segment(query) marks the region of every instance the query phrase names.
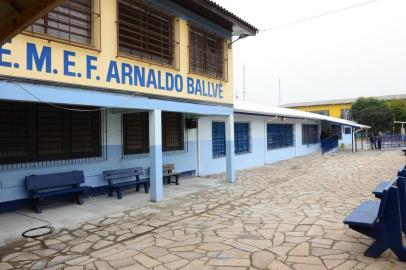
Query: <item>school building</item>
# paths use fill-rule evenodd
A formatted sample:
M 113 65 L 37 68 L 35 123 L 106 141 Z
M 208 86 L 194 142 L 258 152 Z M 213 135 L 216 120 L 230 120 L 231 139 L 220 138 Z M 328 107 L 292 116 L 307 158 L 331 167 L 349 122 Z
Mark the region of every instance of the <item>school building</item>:
M 177 171 L 187 175 L 203 176 L 225 171 L 229 182 L 235 182 L 235 170 L 256 166 L 320 151 L 320 136 L 322 123 L 349 126 L 352 135 L 354 130 L 366 127 L 350 121 L 283 108 L 233 103 L 233 65 L 232 40 L 255 35 L 256 28 L 211 1 L 205 0 L 186 1 L 182 0 L 69 0 L 47 14 L 3 46 L 0 52 L 0 210 L 26 203 L 25 176 L 80 170 L 84 171 L 86 186 L 92 187 L 92 193 L 99 194 L 107 191 L 102 171 L 142 166 L 150 179 L 150 196 L 152 201 L 161 201 L 164 195 L 162 168 L 163 164 L 174 164 Z
M 358 99 L 355 98 L 350 98 L 346 99 L 325 100 L 305 102 L 293 103 L 289 103 L 282 106 L 288 108 L 300 110 L 325 115 L 344 119 L 351 120 L 351 107 L 353 103 Z M 389 101 L 393 100 L 402 99 L 402 100 L 406 99 L 406 94 L 399 94 L 397 95 L 374 96 L 373 98 Z

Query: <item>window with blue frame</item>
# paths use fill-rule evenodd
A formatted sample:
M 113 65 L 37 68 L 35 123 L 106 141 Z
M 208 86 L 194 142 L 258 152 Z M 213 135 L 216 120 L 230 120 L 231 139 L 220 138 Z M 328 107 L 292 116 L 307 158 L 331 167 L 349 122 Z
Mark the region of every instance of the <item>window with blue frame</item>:
M 290 147 L 294 145 L 294 138 L 293 125 L 289 124 L 267 124 L 267 149 L 270 150 L 282 148 Z
M 250 128 L 249 123 L 241 123 L 235 122 L 234 125 L 235 154 L 240 154 L 249 153 L 251 149 L 250 134 Z
M 213 158 L 225 157 L 226 153 L 226 148 L 225 127 L 225 122 L 212 122 L 212 152 Z
M 319 138 L 318 125 L 302 125 L 302 143 L 303 145 L 307 145 L 319 143 Z

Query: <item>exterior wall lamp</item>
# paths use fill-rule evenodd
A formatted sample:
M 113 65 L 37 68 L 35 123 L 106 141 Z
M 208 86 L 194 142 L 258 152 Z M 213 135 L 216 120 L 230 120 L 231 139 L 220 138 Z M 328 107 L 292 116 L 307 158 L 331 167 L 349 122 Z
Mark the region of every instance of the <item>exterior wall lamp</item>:
M 236 42 L 249 36 L 248 34 L 241 34 L 237 39 L 228 44 L 228 48 L 230 49 L 232 48 L 232 44 L 234 44 Z

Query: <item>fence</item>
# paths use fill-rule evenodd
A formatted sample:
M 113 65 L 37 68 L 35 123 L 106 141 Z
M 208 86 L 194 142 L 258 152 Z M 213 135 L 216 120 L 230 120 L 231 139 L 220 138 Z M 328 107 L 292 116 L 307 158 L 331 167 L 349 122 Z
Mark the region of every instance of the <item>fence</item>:
M 328 153 L 329 152 L 335 149 L 338 149 L 338 137 L 339 136 L 335 135 L 333 136 L 332 136 L 322 140 L 321 142 L 322 154 Z
M 406 135 L 394 134 L 390 134 L 388 135 L 384 135 L 382 138 L 382 149 L 398 148 L 402 147 L 406 147 Z

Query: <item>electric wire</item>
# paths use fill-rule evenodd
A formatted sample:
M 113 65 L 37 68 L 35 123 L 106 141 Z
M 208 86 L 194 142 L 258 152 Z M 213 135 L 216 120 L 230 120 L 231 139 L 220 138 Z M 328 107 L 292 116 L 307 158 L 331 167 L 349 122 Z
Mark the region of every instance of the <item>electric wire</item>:
M 127 99 L 120 103 L 110 106 L 101 107 L 94 109 L 78 109 L 66 107 L 54 104 L 43 100 L 39 97 L 34 94 L 30 91 L 17 82 L 11 82 L 16 85 L 21 89 L 40 102 L 56 108 L 69 111 L 86 112 L 102 111 L 105 110 L 115 108 L 118 106 L 125 104 L 137 96 L 133 95 Z
M 31 216 L 20 212 L 16 212 L 16 214 L 33 219 L 46 223 L 47 223 L 47 225 L 36 227 L 29 229 L 25 231 L 20 235 L 25 238 L 36 238 L 47 235 L 52 234 L 55 230 L 55 228 L 52 223 L 46 220 L 34 217 Z M 40 232 L 35 234 L 35 231 L 42 231 L 40 230 L 45 230 L 44 232 Z M 34 232 L 34 234 L 30 234 L 33 232 Z
M 313 20 L 331 15 L 332 15 L 346 11 L 352 9 L 371 4 L 380 1 L 378 0 L 372 0 L 364 2 L 363 2 L 349 6 L 342 8 L 326 12 L 309 17 L 304 18 L 300 19 L 290 22 L 278 25 L 271 27 L 265 29 L 259 30 L 259 33 L 267 32 L 282 28 L 283 28 L 294 25 Z

